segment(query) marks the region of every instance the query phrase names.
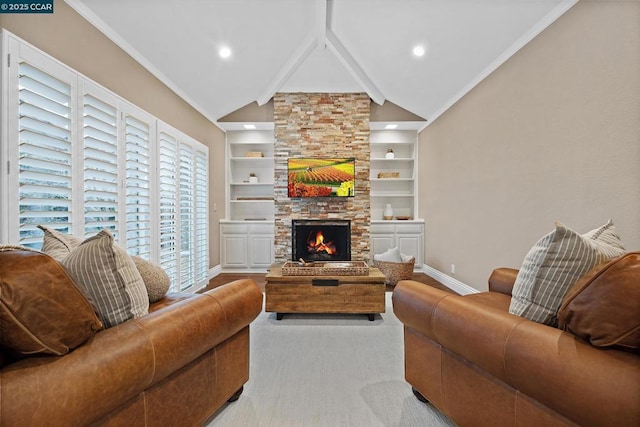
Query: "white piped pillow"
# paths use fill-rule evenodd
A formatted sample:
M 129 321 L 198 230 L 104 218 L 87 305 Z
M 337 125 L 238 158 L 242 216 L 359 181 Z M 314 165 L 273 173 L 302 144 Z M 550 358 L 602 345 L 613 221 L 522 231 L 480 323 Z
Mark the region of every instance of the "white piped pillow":
M 402 255 L 397 247 L 394 247 L 381 254 L 374 254 L 374 261 L 395 262 L 399 263 L 403 261 Z

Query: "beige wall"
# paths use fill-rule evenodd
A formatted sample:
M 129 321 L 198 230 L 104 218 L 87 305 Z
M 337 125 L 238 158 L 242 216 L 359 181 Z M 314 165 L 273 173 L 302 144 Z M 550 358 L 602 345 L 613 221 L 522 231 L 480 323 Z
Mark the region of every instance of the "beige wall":
M 551 230 L 556 220 L 579 232 L 586 232 L 612 218 L 628 250 L 640 250 L 640 71 L 640 2 L 582 0 L 424 130 L 420 133 L 420 215 L 426 217 L 425 260 L 428 265 L 480 290 L 487 289 L 486 280 L 494 266 L 519 267 L 525 254 L 537 239 Z M 450 264 L 456 264 L 456 275 L 450 273 Z
M 210 206 L 216 203 L 218 208 L 215 212 L 210 208 L 210 266 L 219 265 L 219 230 L 218 223 L 220 213 L 224 214 L 224 133 L 210 121 L 199 113 L 135 61 L 131 57 L 85 20 L 62 0 L 56 0 L 54 6 L 54 14 L 14 15 L 0 14 L 0 27 L 9 31 L 141 108 L 199 141 L 209 146 L 210 164 Z

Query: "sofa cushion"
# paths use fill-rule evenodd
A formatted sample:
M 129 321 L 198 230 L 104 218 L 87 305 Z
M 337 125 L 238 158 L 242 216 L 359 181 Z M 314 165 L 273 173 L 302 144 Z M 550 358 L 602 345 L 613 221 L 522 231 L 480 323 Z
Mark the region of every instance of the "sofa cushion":
M 572 333 L 588 341 L 594 346 L 601 347 L 618 346 L 634 350 L 640 350 L 640 252 L 632 252 L 597 266 L 575 283 L 568 292 L 558 313 L 559 327 Z
M 161 266 L 145 259 L 139 256 L 131 256 L 133 261 L 144 282 L 148 294 L 149 302 L 154 303 L 163 298 L 169 289 L 170 285 L 170 278 Z
M 528 252 L 518 273 L 513 289 L 509 311 L 513 314 L 541 323 L 553 326 L 557 325 L 557 312 L 568 289 L 583 275 L 596 265 L 604 261 L 624 254 L 624 247 L 610 219 L 605 225 L 582 235 L 566 227 L 560 223 L 556 223 L 555 230 L 541 238 Z
M 44 233 L 43 243 L 41 251 L 53 257 L 56 261 L 60 261 L 63 259 L 74 249 L 82 243 L 82 239 L 76 237 L 42 225 L 37 225 Z
M 134 263 L 124 249 L 115 244 L 113 237 L 107 230 L 102 230 L 96 235 L 84 241 L 67 256 L 61 262 L 95 307 L 98 315 L 107 328 L 114 326 L 132 318 L 136 318 L 148 313 L 149 301 L 145 285 Z
M 60 264 L 48 255 L 25 248 L 4 246 L 0 250 L 0 346 L 21 354 L 34 354 L 43 353 L 57 355 L 63 355 L 85 342 L 102 329 L 102 325 L 89 302 Z

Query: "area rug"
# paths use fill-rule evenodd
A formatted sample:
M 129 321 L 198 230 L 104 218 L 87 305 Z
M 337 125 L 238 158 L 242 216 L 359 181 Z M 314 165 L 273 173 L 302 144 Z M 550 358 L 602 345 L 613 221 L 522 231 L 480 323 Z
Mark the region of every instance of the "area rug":
M 391 293 L 386 292 L 386 312 L 375 316 L 372 322 L 365 315 L 307 314 L 287 314 L 278 322 L 274 313 L 262 312 L 251 325 L 250 366 L 250 378 L 239 400 L 225 405 L 207 426 L 332 426 L 454 426 L 449 420 L 431 405 L 418 401 L 403 378 L 403 331 L 401 322 L 392 314 Z

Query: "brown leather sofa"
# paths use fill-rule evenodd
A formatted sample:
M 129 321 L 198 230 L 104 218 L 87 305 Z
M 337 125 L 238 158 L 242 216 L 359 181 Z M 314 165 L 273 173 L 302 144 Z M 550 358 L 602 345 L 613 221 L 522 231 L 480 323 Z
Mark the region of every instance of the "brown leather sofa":
M 249 325 L 262 309 L 262 292 L 252 280 L 239 280 L 200 294 L 174 293 L 151 305 L 149 314 L 98 332 L 83 344 L 61 356 L 42 354 L 18 357 L 5 349 L 0 349 L 0 423 L 3 427 L 18 426 L 83 426 L 87 425 L 134 426 L 194 426 L 204 424 L 225 402 L 238 398 L 249 375 Z M 5 281 L 9 266 L 0 270 L 0 281 Z M 34 277 L 40 273 L 34 265 Z M 5 295 L 3 301 L 11 299 L 12 295 Z
M 393 292 L 394 312 L 404 325 L 405 377 L 419 399 L 430 402 L 460 426 L 631 426 L 640 426 L 640 355 L 636 352 L 615 348 L 599 348 L 569 332 L 533 322 L 508 313 L 511 292 L 518 270 L 497 268 L 489 278 L 489 291 L 463 296 L 447 292 L 412 281 L 400 281 Z M 640 258 L 636 255 L 633 270 L 628 272 L 626 280 L 640 281 Z M 638 317 L 640 304 L 636 299 L 633 317 Z

